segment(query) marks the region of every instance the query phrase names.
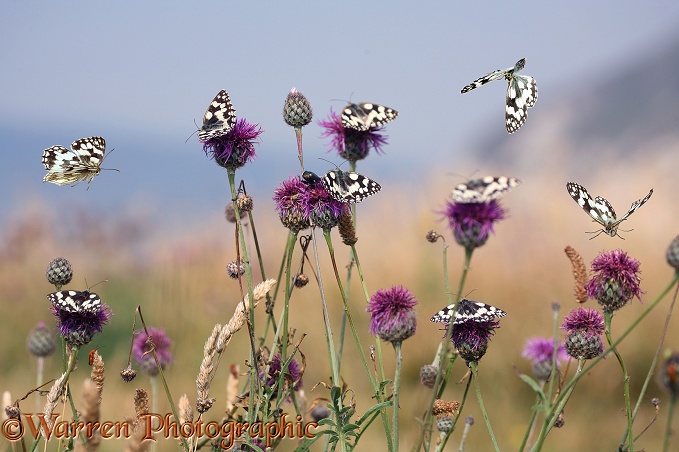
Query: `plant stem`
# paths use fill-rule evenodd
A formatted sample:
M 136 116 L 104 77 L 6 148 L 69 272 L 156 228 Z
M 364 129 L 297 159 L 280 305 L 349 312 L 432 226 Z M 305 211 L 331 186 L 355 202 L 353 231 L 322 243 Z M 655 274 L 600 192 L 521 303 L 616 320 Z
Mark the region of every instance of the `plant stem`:
M 478 371 L 477 362 L 470 362 L 470 366 L 474 380 L 477 398 L 484 420 L 493 444 L 496 451 L 500 450 L 493 432 L 482 398 L 480 388 L 478 381 Z
M 393 417 L 392 427 L 393 443 L 393 450 L 398 451 L 399 449 L 399 403 L 400 383 L 402 363 L 402 352 L 401 341 L 392 342 L 395 352 L 395 370 L 393 386 L 393 397 L 392 401 Z

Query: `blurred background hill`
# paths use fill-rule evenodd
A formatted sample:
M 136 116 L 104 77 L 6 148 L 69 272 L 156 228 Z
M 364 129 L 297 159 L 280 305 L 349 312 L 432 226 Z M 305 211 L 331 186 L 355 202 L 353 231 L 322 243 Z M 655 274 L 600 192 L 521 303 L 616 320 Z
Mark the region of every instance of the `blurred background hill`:
M 226 323 L 240 297 L 238 285 L 227 277 L 224 266 L 234 259 L 233 228 L 222 216 L 229 197 L 225 171 L 206 159 L 194 137 L 185 142 L 217 90 L 227 88 L 239 114 L 264 127 L 258 159 L 238 172 L 255 200 L 255 220 L 268 278 L 277 275 L 287 234 L 273 210 L 272 191 L 282 180 L 299 171 L 293 131 L 281 121 L 280 110 L 292 85 L 309 97 L 318 120 L 345 104 L 335 98 L 377 101 L 398 109 L 401 116 L 387 127 L 390 143 L 384 156 L 371 155 L 357 168 L 382 184 L 383 192 L 359 205 L 359 253 L 370 291 L 403 283 L 420 300 L 418 333 L 404 344 L 405 362 L 401 418 L 403 450 L 415 440 L 426 391 L 419 385 L 418 368 L 432 360 L 441 332 L 427 319 L 447 302 L 441 271 L 441 244 L 427 244 L 423 234 L 434 228 L 448 238 L 450 283 L 456 287 L 463 256 L 440 216 L 451 187 L 469 177 L 491 174 L 519 177 L 524 183 L 502 200 L 511 217 L 497 225 L 495 237 L 475 253 L 466 287 L 470 298 L 491 303 L 509 312 L 480 365 L 486 406 L 503 449 L 516 450 L 535 399 L 513 370 L 531 371 L 519 354 L 527 337 L 552 334 L 551 303 L 560 302 L 562 316 L 575 308 L 570 264 L 562 251 L 567 244 L 577 248 L 588 263 L 601 251 L 619 247 L 641 261 L 643 304 L 635 301 L 614 317 L 615 337 L 664 289 L 673 272 L 665 262 L 666 247 L 679 232 L 679 206 L 674 198 L 679 158 L 679 35 L 676 31 L 679 5 L 574 2 L 565 8 L 537 4 L 520 26 L 507 26 L 511 4 L 476 11 L 439 1 L 429 9 L 355 3 L 323 8 L 308 2 L 256 12 L 250 6 L 207 2 L 201 9 L 143 3 L 134 12 L 109 6 L 56 6 L 46 3 L 37 11 L 21 4 L 2 5 L 0 93 L 0 191 L 0 388 L 19 398 L 30 389 L 35 365 L 24 350 L 25 335 L 38 321 L 52 322 L 45 296 L 51 289 L 44 278 L 45 266 L 56 256 L 68 257 L 75 269 L 74 290 L 108 279 L 96 289 L 116 315 L 92 344 L 105 358 L 108 378 L 104 392 L 103 418 L 118 419 L 133 412 L 132 387 L 149 387 L 143 376 L 126 386 L 115 375 L 126 365 L 134 307 L 140 303 L 150 324 L 165 328 L 174 341 L 175 364 L 167 372 L 175 398 L 186 392 L 195 401 L 195 381 L 204 342 L 215 322 Z M 548 451 L 614 449 L 625 427 L 620 369 L 608 358 L 580 383 L 566 410 L 566 427 L 551 432 Z M 103 166 L 122 171 L 101 173 L 89 190 L 42 184 L 41 150 L 98 133 L 106 137 L 110 155 Z M 525 125 L 510 137 L 503 128 L 505 82 L 496 82 L 461 96 L 460 87 L 489 71 L 510 66 L 520 57 L 527 57 L 525 73 L 536 77 L 540 96 Z M 317 288 L 313 283 L 293 296 L 291 327 L 308 335 L 301 347 L 306 356 L 305 388 L 309 399 L 328 395 L 310 388 L 329 377 Z M 622 225 L 625 240 L 584 234 L 597 228 L 565 192 L 566 181 L 580 182 L 594 195 L 606 196 L 620 215 L 653 187 L 654 197 Z M 632 375 L 632 394 L 637 394 L 653 357 L 669 303 L 668 299 L 621 345 Z M 339 163 L 315 122 L 304 130 L 305 164 L 317 172 L 328 171 L 320 156 Z M 230 363 L 245 364 L 248 344 L 243 333 L 232 340 L 219 370 L 225 379 Z M 353 281 L 351 307 L 367 348 L 372 342 L 360 289 Z M 365 378 L 345 364 L 344 377 L 357 394 L 359 413 L 371 405 Z M 468 444 L 471 451 L 491 448 L 474 399 L 466 407 L 478 419 Z M 324 247 L 320 247 L 335 329 L 342 312 Z M 647 450 L 659 449 L 662 422 L 655 423 L 639 444 Z M 666 397 L 653 382 L 636 429 L 653 416 L 650 397 Z M 223 412 L 223 381 L 215 385 L 215 419 Z M 382 446 L 381 430 L 373 425 L 364 445 Z M 73 393 L 89 371 L 82 363 L 73 378 Z M 665 347 L 679 348 L 675 318 Z M 46 368 L 50 379 L 59 374 L 60 361 L 51 357 Z M 347 340 L 345 363 L 357 362 L 355 347 Z M 460 399 L 463 387 L 450 384 L 446 397 Z M 341 266 L 349 257 L 335 236 Z M 120 450 L 120 443 L 109 442 L 101 450 Z M 455 379 L 463 377 L 463 366 L 456 366 Z

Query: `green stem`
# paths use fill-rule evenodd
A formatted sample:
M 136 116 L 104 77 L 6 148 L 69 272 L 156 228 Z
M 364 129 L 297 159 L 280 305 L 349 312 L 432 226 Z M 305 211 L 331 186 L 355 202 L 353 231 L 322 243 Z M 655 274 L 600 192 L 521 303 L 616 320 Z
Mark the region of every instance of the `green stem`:
M 627 437 L 630 445 L 628 445 L 630 452 L 634 452 L 634 445 L 633 424 L 630 395 L 630 389 L 629 385 L 630 377 L 627 370 L 626 365 L 621 355 L 613 344 L 611 332 L 611 324 L 613 313 L 605 311 L 604 313 L 605 323 L 605 336 L 610 347 L 617 359 L 621 368 L 623 376 L 623 388 L 624 392 L 625 408 L 627 419 Z
M 478 381 L 478 371 L 477 362 L 470 362 L 470 366 L 474 380 L 477 398 L 484 420 L 493 444 L 496 451 L 500 450 L 493 432 L 482 398 L 480 388 Z
M 670 396 L 670 400 L 668 408 L 665 429 L 663 449 L 663 452 L 669 452 L 670 448 L 670 442 L 672 435 L 672 421 L 675 408 L 677 400 L 677 393 L 673 392 Z
M 402 362 L 402 349 L 400 340 L 392 343 L 395 351 L 395 370 L 393 386 L 393 397 L 392 401 L 393 415 L 392 431 L 393 439 L 393 450 L 398 451 L 399 449 L 399 403 L 400 385 Z

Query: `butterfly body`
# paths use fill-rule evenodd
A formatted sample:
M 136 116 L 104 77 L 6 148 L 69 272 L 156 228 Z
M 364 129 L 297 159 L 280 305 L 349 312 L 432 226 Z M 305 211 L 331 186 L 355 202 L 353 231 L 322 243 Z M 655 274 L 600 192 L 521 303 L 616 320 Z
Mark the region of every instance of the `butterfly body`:
M 42 162 L 47 172 L 43 179 L 44 182 L 50 182 L 59 185 L 73 185 L 85 181 L 89 183 L 101 172 L 101 164 L 104 158 L 106 142 L 102 137 L 95 136 L 91 137 L 78 139 L 71 144 L 71 150 L 59 145 L 48 148 L 43 151 Z
M 198 139 L 202 142 L 225 135 L 233 128 L 236 122 L 236 113 L 228 94 L 225 90 L 221 90 L 215 97 L 208 107 L 204 115 L 203 124 L 198 132 Z
M 647 201 L 653 193 L 653 189 L 643 198 L 633 202 L 629 210 L 622 218 L 618 219 L 615 211 L 609 201 L 600 196 L 592 198 L 584 187 L 576 183 L 568 182 L 566 186 L 569 194 L 587 214 L 603 227 L 593 238 L 597 236 L 602 232 L 612 237 L 618 235 L 618 229 L 621 222 L 624 221 Z
M 48 299 L 55 308 L 76 314 L 86 313 L 93 314 L 97 313 L 101 308 L 101 300 L 98 295 L 87 290 L 81 291 L 65 290 L 63 291 L 48 294 Z
M 455 304 L 448 305 L 433 316 L 430 321 L 437 323 L 442 323 L 446 325 L 450 324 L 454 313 L 454 324 L 457 325 L 470 321 L 479 322 L 488 322 L 507 315 L 505 311 L 487 304 L 462 298 L 459 303 L 457 311 L 455 313 Z
M 500 177 L 491 176 L 487 176 L 482 178 L 474 179 L 458 185 L 452 190 L 451 195 L 454 202 L 461 203 L 478 203 L 487 202 L 501 197 L 505 193 L 521 184 L 521 180 L 512 177 L 498 176 Z
M 302 176 L 302 180 L 308 184 L 320 181 L 332 198 L 338 201 L 348 203 L 357 203 L 370 196 L 380 191 L 381 187 L 377 182 L 356 172 L 344 171 L 337 169 L 329 171 L 322 178 L 310 171 L 305 171 Z
M 494 80 L 504 79 L 508 81 L 508 85 L 506 99 L 505 120 L 507 132 L 511 134 L 518 130 L 525 123 L 527 116 L 527 109 L 531 108 L 535 105 L 538 95 L 538 91 L 535 79 L 532 77 L 517 73 L 525 67 L 525 59 L 521 59 L 512 67 L 502 70 L 497 70 L 489 73 L 462 88 L 461 93 L 465 93 Z
M 373 127 L 379 127 L 395 119 L 398 115 L 397 111 L 389 107 L 367 102 L 361 103 L 350 103 L 342 110 L 341 120 L 344 127 L 354 129 L 360 131 L 366 131 Z

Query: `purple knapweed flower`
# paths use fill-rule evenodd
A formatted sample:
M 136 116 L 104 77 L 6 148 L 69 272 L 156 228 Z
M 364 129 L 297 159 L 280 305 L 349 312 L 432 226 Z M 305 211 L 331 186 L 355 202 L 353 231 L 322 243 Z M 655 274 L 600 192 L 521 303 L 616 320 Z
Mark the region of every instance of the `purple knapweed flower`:
M 592 359 L 602 354 L 603 350 L 602 334 L 605 330 L 604 316 L 595 309 L 585 308 L 578 308 L 565 317 L 561 329 L 566 330 L 565 349 L 569 356 L 578 359 Z
M 215 160 L 218 165 L 228 169 L 236 169 L 242 167 L 249 161 L 255 160 L 256 156 L 254 144 L 258 138 L 262 131 L 259 125 L 249 123 L 246 119 L 241 118 L 237 120 L 232 129 L 224 135 L 211 138 L 203 143 L 203 149 L 206 154 Z
M 502 207 L 497 200 L 491 200 L 487 202 L 471 203 L 460 203 L 449 200 L 446 203 L 446 208 L 443 214 L 448 221 L 448 223 L 458 244 L 468 249 L 473 249 L 484 245 L 488 238 L 490 233 L 494 231 L 494 223 L 505 218 L 506 212 Z
M 309 227 L 310 223 L 305 213 L 305 205 L 302 201 L 302 195 L 308 188 L 307 184 L 302 181 L 298 176 L 292 176 L 286 180 L 278 187 L 274 191 L 273 200 L 275 205 L 275 209 L 278 213 L 283 225 L 291 231 L 296 233 Z
M 554 338 L 533 337 L 526 341 L 522 354 L 523 357 L 530 360 L 533 366 L 533 374 L 540 380 L 547 381 L 552 373 L 552 363 L 554 351 Z M 559 343 L 556 354 L 556 362 L 558 367 L 560 363 L 568 358 L 564 343 Z
M 151 349 L 151 345 L 145 330 L 140 330 L 135 333 L 132 350 L 132 353 L 141 370 L 151 376 L 156 376 L 159 372 Z M 170 349 L 172 342 L 164 330 L 149 326 L 148 331 L 152 341 L 161 369 L 165 369 L 172 361 L 172 356 Z
M 320 180 L 306 182 L 306 190 L 303 191 L 300 197 L 303 207 L 305 217 L 309 219 L 312 225 L 317 226 L 324 230 L 329 230 L 338 225 L 340 217 L 345 211 L 349 211 L 349 205 L 335 199 L 329 194 Z
M 380 289 L 373 294 L 366 309 L 371 314 L 370 333 L 379 337 L 383 340 L 392 343 L 401 342 L 414 334 L 417 326 L 416 314 L 413 308 L 418 302 L 412 293 L 407 289 L 401 286 L 395 286 L 389 289 Z
M 472 362 L 478 362 L 486 353 L 491 336 L 494 334 L 494 330 L 499 327 L 499 321 L 495 320 L 481 321 L 469 321 L 454 323 L 448 327 L 452 327 L 451 336 L 452 341 L 459 354 L 468 364 Z
M 383 153 L 382 146 L 387 145 L 387 137 L 381 133 L 382 127 L 372 127 L 365 131 L 361 131 L 350 128 L 345 128 L 342 123 L 340 115 L 331 110 L 330 115 L 327 119 L 318 121 L 318 124 L 325 129 L 322 133 L 321 138 L 332 137 L 329 152 L 334 150 L 338 152 L 339 156 L 350 161 L 357 161 L 365 158 L 368 154 L 371 148 L 379 154 Z
M 110 318 L 113 314 L 109 306 L 101 302 L 98 296 L 87 291 L 79 292 L 71 291 L 66 296 L 71 299 L 67 301 L 59 299 L 52 300 L 51 312 L 55 315 L 57 322 L 59 335 L 64 339 L 69 346 L 79 348 L 87 344 L 93 339 L 95 335 L 103 330 L 103 326 L 109 322 Z M 83 307 L 83 303 L 87 296 L 88 306 Z M 96 302 L 89 299 L 93 295 L 96 297 Z M 56 294 L 50 294 L 51 297 Z
M 277 397 L 279 388 L 276 386 L 281 370 L 282 363 L 280 354 L 274 355 L 269 365 L 267 376 L 260 376 L 266 385 L 273 388 L 272 397 Z M 293 391 L 299 391 L 302 385 L 302 369 L 298 362 L 293 358 L 289 363 L 285 373 L 284 383 L 287 385 L 291 385 Z
M 636 259 L 629 257 L 623 250 L 617 249 L 612 251 L 601 252 L 592 262 L 591 269 L 594 275 L 586 285 L 585 288 L 589 297 L 596 299 L 606 312 L 612 312 L 622 307 L 635 297 L 641 300 L 640 279 L 640 263 Z

